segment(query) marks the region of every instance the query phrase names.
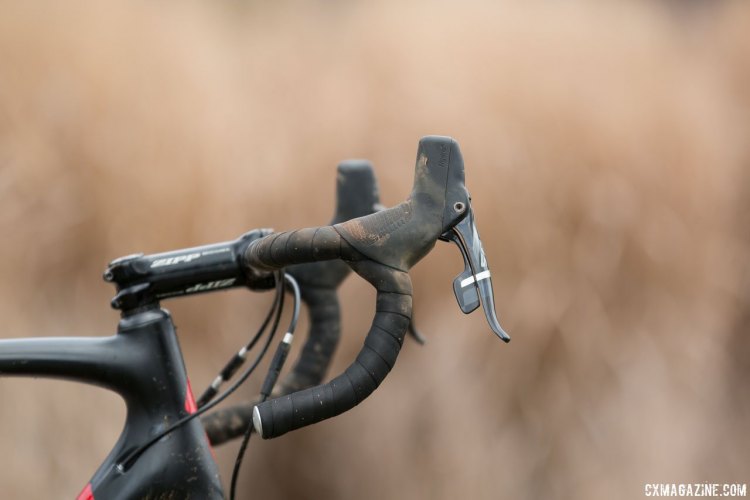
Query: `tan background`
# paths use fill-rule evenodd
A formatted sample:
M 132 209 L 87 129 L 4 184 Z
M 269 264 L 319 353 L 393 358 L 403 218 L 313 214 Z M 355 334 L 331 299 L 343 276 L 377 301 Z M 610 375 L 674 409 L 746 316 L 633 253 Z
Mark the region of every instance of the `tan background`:
M 452 2 L 160 2 L 114 1 L 0 2 L 0 311 L 2 336 L 89 335 L 112 333 L 118 316 L 107 306 L 113 290 L 99 278 L 107 260 L 136 251 L 153 252 L 230 239 L 253 227 L 291 228 L 323 223 L 332 213 L 335 164 L 346 157 L 369 157 L 376 165 L 384 203 L 395 204 L 408 194 L 417 140 L 427 134 L 453 135 L 460 142 L 467 165 L 467 181 L 493 272 L 498 313 L 514 341 L 505 346 L 491 335 L 479 313 L 465 318 L 455 305 L 450 282 L 462 267 L 456 250 L 443 244 L 413 270 L 417 323 L 430 339 L 425 348 L 409 342 L 388 381 L 367 401 L 349 414 L 274 441 L 250 443 L 242 490 L 254 498 L 564 499 L 641 498 L 646 482 L 750 482 L 748 287 L 750 13 L 746 2 Z M 0 497 L 5 498 L 71 498 L 86 483 L 121 429 L 124 410 L 116 395 L 60 381 L 0 380 Z M 258 322 L 270 297 L 238 291 L 170 303 L 195 388 L 203 387 Z M 344 285 L 344 339 L 333 368 L 341 370 L 357 352 L 374 305 L 368 285 L 352 278 Z M 234 443 L 218 450 L 225 482 L 237 447 Z

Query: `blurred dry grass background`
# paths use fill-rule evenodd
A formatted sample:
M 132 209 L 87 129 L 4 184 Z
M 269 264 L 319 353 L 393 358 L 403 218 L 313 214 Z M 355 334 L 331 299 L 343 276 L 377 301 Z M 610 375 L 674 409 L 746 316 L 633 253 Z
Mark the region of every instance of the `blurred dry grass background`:
M 190 2 L 133 0 L 101 2 L 0 2 L 0 336 L 105 334 L 113 331 L 117 316 L 107 305 L 113 291 L 99 277 L 109 259 L 136 251 L 153 252 L 230 239 L 253 227 L 293 228 L 326 222 L 332 212 L 335 164 L 345 157 L 368 157 L 375 163 L 385 204 L 398 203 L 409 191 L 417 139 L 426 134 L 453 135 L 462 146 L 478 221 L 493 270 L 498 313 L 514 341 L 506 346 L 493 337 L 478 314 L 463 318 L 455 304 L 449 283 L 461 267 L 456 250 L 442 244 L 413 271 L 417 323 L 430 337 L 424 348 L 408 343 L 393 374 L 371 398 L 349 414 L 274 441 L 251 443 L 243 488 L 255 498 L 432 498 L 641 498 L 645 482 L 750 482 L 748 325 L 750 321 L 748 176 L 750 109 L 750 10 L 746 2 L 484 2 Z M 71 498 L 85 484 L 118 435 L 124 412 L 118 397 L 93 388 L 51 381 L 0 379 L 0 490 L 3 498 Z M 270 297 L 234 292 L 165 304 L 174 313 L 194 387 L 203 387 L 260 317 Z M 372 310 L 372 294 L 362 281 L 350 280 L 344 287 L 344 339 L 333 370 L 341 370 L 358 350 Z M 236 444 L 217 450 L 228 481 Z

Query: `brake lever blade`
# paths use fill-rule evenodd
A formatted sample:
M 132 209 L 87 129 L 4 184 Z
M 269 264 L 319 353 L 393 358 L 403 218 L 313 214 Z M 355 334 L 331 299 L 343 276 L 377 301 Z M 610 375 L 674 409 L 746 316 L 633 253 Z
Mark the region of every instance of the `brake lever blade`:
M 473 211 L 470 205 L 466 207 L 468 213 L 461 221 L 439 238 L 445 241 L 452 241 L 458 246 L 464 261 L 465 270 L 455 278 L 453 285 L 454 293 L 460 308 L 466 314 L 473 312 L 481 305 L 488 323 L 493 332 L 505 342 L 510 342 L 510 337 L 501 327 L 495 311 L 494 298 L 490 271 L 474 219 Z

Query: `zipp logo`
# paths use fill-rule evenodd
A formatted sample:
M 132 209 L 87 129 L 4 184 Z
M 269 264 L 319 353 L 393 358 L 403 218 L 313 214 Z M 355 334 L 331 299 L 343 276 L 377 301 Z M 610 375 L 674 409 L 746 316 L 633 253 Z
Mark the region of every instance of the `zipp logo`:
M 153 261 L 150 267 L 153 268 L 173 265 L 181 263 L 188 263 L 200 257 L 202 255 L 199 253 L 191 253 L 193 254 L 180 255 L 180 256 L 157 259 L 158 260 Z
M 214 281 L 206 283 L 197 284 L 185 290 L 186 293 L 190 293 L 210 290 L 224 288 L 230 286 L 236 282 L 236 278 Z

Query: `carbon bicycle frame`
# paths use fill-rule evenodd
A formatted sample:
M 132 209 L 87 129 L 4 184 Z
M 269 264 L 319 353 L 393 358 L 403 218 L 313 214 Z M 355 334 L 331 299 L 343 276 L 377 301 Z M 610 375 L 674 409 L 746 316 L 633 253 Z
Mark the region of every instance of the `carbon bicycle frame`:
M 0 376 L 29 376 L 62 379 L 96 385 L 116 392 L 124 399 L 127 411 L 125 425 L 114 447 L 80 494 L 77 500 L 108 499 L 224 499 L 219 473 L 203 426 L 197 418 L 178 428 L 147 449 L 129 468 L 123 470 L 117 466 L 129 453 L 172 424 L 197 411 L 172 318 L 159 304 L 159 298 L 183 296 L 240 286 L 269 289 L 273 282 L 266 277 L 250 279 L 242 269 L 240 255 L 250 241 L 263 235 L 264 231 L 253 231 L 235 241 L 148 256 L 134 255 L 112 261 L 104 277 L 117 285 L 118 293 L 112 304 L 123 312 L 116 334 L 108 337 L 67 337 L 0 340 Z
M 0 340 L 0 376 L 40 376 L 82 382 L 103 387 L 119 394 L 126 402 L 127 414 L 124 428 L 115 446 L 79 496 L 79 500 L 147 498 L 191 498 L 224 499 L 216 463 L 212 456 L 207 438 L 199 419 L 195 419 L 171 433 L 149 449 L 126 471 L 117 470 L 116 464 L 129 452 L 172 423 L 196 411 L 183 360 L 172 319 L 166 310 L 155 307 L 123 317 L 120 321 L 115 335 L 108 337 L 73 337 Z

